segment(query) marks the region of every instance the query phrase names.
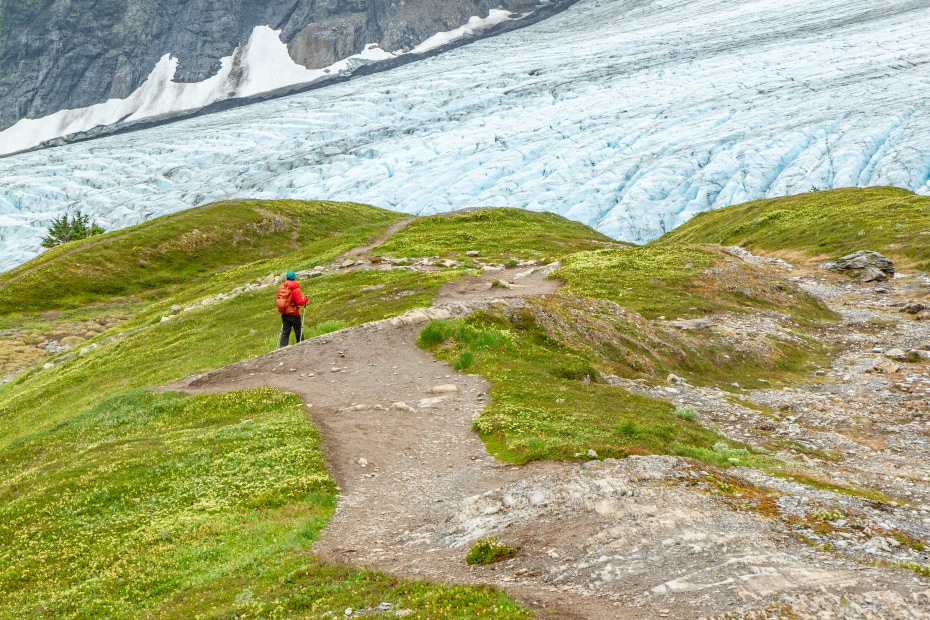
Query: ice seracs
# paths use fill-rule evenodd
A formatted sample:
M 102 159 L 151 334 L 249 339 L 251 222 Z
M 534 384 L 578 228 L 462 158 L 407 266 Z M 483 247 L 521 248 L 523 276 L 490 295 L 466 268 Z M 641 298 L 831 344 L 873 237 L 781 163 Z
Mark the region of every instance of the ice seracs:
M 467 207 L 507 206 L 555 212 L 586 223 L 615 238 L 640 242 L 656 237 L 702 211 L 754 199 L 845 186 L 894 185 L 930 195 L 930 117 L 925 100 L 930 84 L 930 54 L 923 44 L 930 21 L 930 5 L 909 0 L 885 0 L 880 7 L 870 0 L 686 2 L 583 0 L 566 11 L 534 25 L 390 70 L 285 98 L 137 132 L 0 159 L 0 268 L 8 268 L 37 254 L 44 227 L 59 213 L 80 208 L 111 230 L 210 201 L 236 197 L 352 200 L 419 215 Z

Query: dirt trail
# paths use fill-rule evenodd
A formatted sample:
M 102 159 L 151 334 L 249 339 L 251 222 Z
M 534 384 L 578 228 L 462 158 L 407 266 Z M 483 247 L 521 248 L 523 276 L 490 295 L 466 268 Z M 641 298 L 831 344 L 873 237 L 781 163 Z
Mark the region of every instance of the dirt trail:
M 415 341 L 422 325 L 380 321 L 320 337 L 206 374 L 187 378 L 166 387 L 191 392 L 220 392 L 266 385 L 300 394 L 322 436 L 328 467 L 340 487 L 338 509 L 314 549 L 321 559 L 381 569 L 392 573 L 449 582 L 506 584 L 495 576 L 495 568 L 470 568 L 463 562 L 464 549 L 411 548 L 411 538 L 418 529 L 453 518 L 462 500 L 535 475 L 566 468 L 555 461 L 516 467 L 494 460 L 471 428 L 472 417 L 483 409 L 490 385 L 479 376 L 459 373 L 416 346 Z M 547 279 L 547 270 L 511 269 L 462 280 L 446 286 L 439 296 L 450 302 L 525 296 L 557 289 L 559 282 Z M 542 608 L 556 609 L 559 618 L 597 618 L 640 617 L 619 615 L 609 602 L 559 592 L 553 587 L 529 583 L 516 588 L 508 583 L 512 592 Z M 520 282 L 512 289 L 490 286 L 494 280 Z
M 781 390 L 743 391 L 745 406 L 719 390 L 619 381 L 625 388 L 700 409 L 703 421 L 736 440 L 782 436 L 790 447 L 777 455 L 832 480 L 867 484 L 892 496 L 913 498 L 908 507 L 823 491 L 746 468 L 728 469 L 731 483 L 753 485 L 769 494 L 779 518 L 746 508 L 748 498 L 709 486 L 707 468 L 675 457 L 636 457 L 579 464 L 537 463 L 515 468 L 492 459 L 471 428 L 472 417 L 486 404 L 489 385 L 480 377 L 458 373 L 414 346 L 423 312 L 345 330 L 167 386 L 194 392 L 270 386 L 299 393 L 322 434 L 328 464 L 340 488 L 338 509 L 314 549 L 322 559 L 381 569 L 394 574 L 451 582 L 492 584 L 506 589 L 548 618 L 658 618 L 733 617 L 930 618 L 930 585 L 909 571 L 873 567 L 874 562 L 930 562 L 928 552 L 895 541 L 894 531 L 930 541 L 930 502 L 923 422 L 902 427 L 902 416 L 923 392 L 891 394 L 894 383 L 930 387 L 927 367 L 914 363 L 892 375 L 875 374 L 873 347 L 914 347 L 919 340 L 930 344 L 930 323 L 904 319 L 891 304 L 930 288 L 915 275 L 909 287 L 859 285 L 811 272 L 795 271 L 798 282 L 844 313 L 843 322 L 823 337 L 850 347 L 828 372 L 837 379 Z M 521 296 L 551 292 L 556 285 L 541 269 L 518 278 L 519 270 L 505 270 L 449 284 L 439 293 L 433 315 L 460 314 L 489 301 L 519 306 Z M 475 538 L 493 534 L 522 546 L 515 559 L 484 567 L 468 567 L 464 553 Z M 843 516 L 818 529 L 805 517 L 814 509 L 842 509 Z M 787 402 L 783 419 L 760 413 L 758 403 L 776 407 Z M 493 280 L 515 283 L 514 289 L 491 286 Z M 831 446 L 847 456 L 826 458 Z M 876 321 L 894 322 L 895 328 L 876 328 Z M 887 448 L 867 446 L 879 437 Z M 756 320 L 725 316 L 724 321 Z M 774 262 L 762 268 L 786 269 Z
M 382 244 L 398 232 L 405 228 L 418 218 L 412 217 L 395 223 L 390 226 L 376 238 L 364 245 L 358 246 L 344 253 L 332 262 L 340 262 L 346 259 L 358 259 L 367 257 L 372 249 Z

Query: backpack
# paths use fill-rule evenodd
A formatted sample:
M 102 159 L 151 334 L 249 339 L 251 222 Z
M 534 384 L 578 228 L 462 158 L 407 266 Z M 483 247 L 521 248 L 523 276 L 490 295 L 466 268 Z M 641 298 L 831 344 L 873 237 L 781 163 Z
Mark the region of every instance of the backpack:
M 278 287 L 275 302 L 280 313 L 286 313 L 292 306 L 292 289 L 283 284 Z

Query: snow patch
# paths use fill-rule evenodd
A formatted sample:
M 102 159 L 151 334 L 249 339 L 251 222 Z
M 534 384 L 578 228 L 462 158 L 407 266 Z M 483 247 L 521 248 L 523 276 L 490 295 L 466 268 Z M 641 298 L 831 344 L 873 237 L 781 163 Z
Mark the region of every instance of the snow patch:
M 482 18 L 475 16 L 470 18 L 467 24 L 451 31 L 440 32 L 430 37 L 412 49 L 409 53 L 420 54 L 428 52 L 457 41 L 466 37 L 475 36 L 476 34 L 510 20 L 514 19 L 514 14 L 509 11 L 498 9 L 491 9 L 487 18 Z

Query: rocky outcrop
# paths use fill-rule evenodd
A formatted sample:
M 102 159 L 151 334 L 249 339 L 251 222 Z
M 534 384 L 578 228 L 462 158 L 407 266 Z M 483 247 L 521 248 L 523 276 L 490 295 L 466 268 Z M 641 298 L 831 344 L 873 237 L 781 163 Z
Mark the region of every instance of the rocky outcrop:
M 895 273 L 894 264 L 891 260 L 874 251 L 862 250 L 838 259 L 830 267 L 831 271 L 844 273 L 863 282 L 885 281 L 889 278 L 893 278 Z
M 180 60 L 175 80 L 185 82 L 200 82 L 218 72 L 220 59 L 247 42 L 255 26 L 268 26 L 279 31 L 293 59 L 308 68 L 321 68 L 361 51 L 366 44 L 378 43 L 388 51 L 407 50 L 437 32 L 455 29 L 475 15 L 486 16 L 490 9 L 502 8 L 520 13 L 533 10 L 538 4 L 532 0 L 508 0 L 501 5 L 483 0 L 430 0 L 386 2 L 375 0 L 134 0 L 130 2 L 105 0 L 36 0 L 0 3 L 0 107 L 0 132 L 22 118 L 39 118 L 63 109 L 81 108 L 115 98 L 126 98 L 144 82 L 161 57 L 168 53 Z

